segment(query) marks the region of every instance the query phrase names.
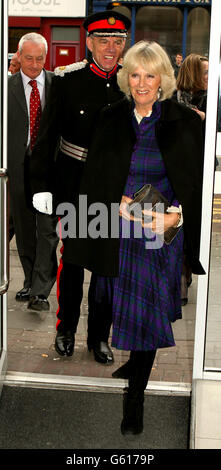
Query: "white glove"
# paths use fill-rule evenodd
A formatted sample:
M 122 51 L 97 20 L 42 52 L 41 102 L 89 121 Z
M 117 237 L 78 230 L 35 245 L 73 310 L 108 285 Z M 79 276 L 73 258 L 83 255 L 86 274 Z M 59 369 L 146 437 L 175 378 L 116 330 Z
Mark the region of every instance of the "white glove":
M 34 208 L 41 212 L 45 214 L 51 215 L 52 213 L 52 194 L 49 192 L 42 192 L 34 194 L 33 199 L 33 204 Z

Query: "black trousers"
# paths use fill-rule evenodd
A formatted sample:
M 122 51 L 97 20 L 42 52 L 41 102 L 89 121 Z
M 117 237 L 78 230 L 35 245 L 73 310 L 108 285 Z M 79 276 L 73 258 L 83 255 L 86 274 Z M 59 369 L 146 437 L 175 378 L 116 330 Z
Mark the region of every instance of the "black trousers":
M 57 270 L 57 260 L 56 251 L 59 240 L 56 231 L 57 218 L 34 211 L 28 207 L 24 193 L 20 193 L 17 198 L 11 198 L 10 203 L 9 235 L 10 241 L 15 233 L 17 247 L 19 256 L 24 272 L 24 288 L 31 288 L 31 295 L 43 295 L 47 298 L 56 280 Z
M 73 264 L 61 261 L 58 271 L 57 285 L 58 293 L 58 303 L 59 305 L 57 313 L 57 330 L 60 331 L 70 330 L 76 333 L 80 315 L 80 308 L 83 296 L 84 271 L 83 267 L 77 266 Z M 112 320 L 112 310 L 110 305 L 104 303 L 98 304 L 95 300 L 96 275 L 92 273 L 91 278 L 88 295 L 88 344 L 94 345 L 93 344 L 98 341 L 108 341 Z
M 130 375 L 128 383 L 129 385 L 128 393 L 129 397 L 137 399 L 142 398 L 147 385 L 154 361 L 156 354 L 156 350 L 151 350 L 149 351 L 131 351 L 129 360 L 130 362 Z
M 28 148 L 24 156 L 24 162 L 19 171 L 9 167 L 10 191 L 10 206 L 9 233 L 10 241 L 14 233 L 16 237 L 16 242 L 19 256 L 24 272 L 24 288 L 31 288 L 31 296 L 43 295 L 47 298 L 56 280 L 57 270 L 57 258 L 56 251 L 59 239 L 56 231 L 57 217 L 51 216 L 35 211 L 32 204 L 32 195 L 30 185 L 29 163 L 31 158 L 31 153 Z

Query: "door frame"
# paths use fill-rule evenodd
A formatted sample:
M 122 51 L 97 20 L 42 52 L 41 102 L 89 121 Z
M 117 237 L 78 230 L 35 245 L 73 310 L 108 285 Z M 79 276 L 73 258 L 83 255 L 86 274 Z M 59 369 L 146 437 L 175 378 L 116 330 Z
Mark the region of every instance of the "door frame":
M 2 266 L 3 272 L 0 289 L 0 300 L 1 318 L 0 331 L 2 343 L 2 348 L 0 352 L 0 395 L 5 377 L 7 365 L 7 292 L 9 281 L 9 246 L 8 223 L 8 186 L 7 163 L 7 121 L 8 71 L 8 4 L 7 0 L 2 1 L 0 7 L 1 27 L 0 34 L 0 47 L 1 67 L 0 71 L 1 95 L 0 107 L 1 121 L 0 125 L 1 129 L 0 133 L 1 143 L 0 180 L 1 190 L 3 185 L 2 195 L 4 200 L 3 203 L 3 215 L 1 212 L 1 224 L 3 216 L 3 227 L 1 245 L 1 257 L 3 260 Z
M 221 4 L 220 0 L 213 0 L 211 9 L 210 45 L 209 52 L 209 66 L 208 85 L 206 131 L 205 138 L 204 165 L 204 178 L 202 208 L 202 225 L 200 258 L 206 274 L 198 277 L 197 301 L 194 348 L 193 380 L 206 379 L 221 380 L 221 372 L 206 372 L 204 368 L 206 333 L 208 293 L 209 285 L 210 263 L 210 251 L 212 231 L 212 226 L 211 222 L 212 218 L 214 187 L 214 170 L 217 140 L 217 116 L 218 104 L 220 51 L 221 30 L 220 23 Z

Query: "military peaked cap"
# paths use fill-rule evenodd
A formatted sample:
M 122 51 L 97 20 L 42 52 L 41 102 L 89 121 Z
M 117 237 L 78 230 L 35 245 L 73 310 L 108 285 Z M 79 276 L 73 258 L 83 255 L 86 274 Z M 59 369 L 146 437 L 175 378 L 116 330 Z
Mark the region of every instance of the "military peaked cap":
M 91 15 L 87 17 L 83 24 L 85 28 L 89 34 L 93 34 L 97 36 L 119 36 L 126 37 L 129 27 L 130 29 L 131 22 L 129 18 L 115 10 L 105 10 L 107 11 L 98 12 Z

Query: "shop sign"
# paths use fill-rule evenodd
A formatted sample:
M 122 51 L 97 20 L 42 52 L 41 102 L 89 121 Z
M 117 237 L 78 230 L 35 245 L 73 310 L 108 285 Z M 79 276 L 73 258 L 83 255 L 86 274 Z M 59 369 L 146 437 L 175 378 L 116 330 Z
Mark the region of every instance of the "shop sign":
M 121 5 L 122 4 L 127 3 L 153 4 L 152 5 L 160 4 L 158 5 L 192 5 L 197 6 L 195 5 L 204 6 L 208 5 L 207 6 L 211 5 L 211 1 L 213 0 L 120 0 Z M 116 2 L 116 0 L 112 0 L 112 3 Z
M 36 17 L 34 16 L 47 17 L 85 17 L 86 13 L 86 0 L 23 0 L 8 0 L 8 12 L 9 16 L 29 16 Z

